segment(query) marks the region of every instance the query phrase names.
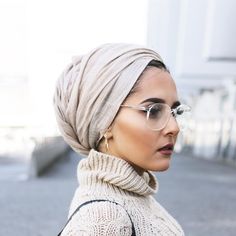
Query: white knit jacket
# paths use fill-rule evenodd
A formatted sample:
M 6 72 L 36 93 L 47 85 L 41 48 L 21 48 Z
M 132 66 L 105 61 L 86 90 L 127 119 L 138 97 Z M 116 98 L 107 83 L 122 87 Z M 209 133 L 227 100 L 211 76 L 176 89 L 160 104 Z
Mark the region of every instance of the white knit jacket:
M 107 199 L 121 204 L 124 208 L 111 202 L 94 202 L 84 206 L 75 214 L 64 230 L 62 234 L 64 236 L 130 236 L 132 232 L 131 226 L 131 222 L 128 215 L 129 214 L 134 224 L 136 235 L 141 236 L 175 236 L 173 235 L 183 236 L 184 233 L 181 227 L 154 198 L 152 195 L 156 193 L 158 188 L 158 183 L 155 177 L 151 172 L 147 171 L 140 177 L 131 165 L 122 159 L 95 151 L 91 150 L 87 158 L 80 161 L 78 167 L 78 176 L 79 186 L 75 193 L 70 209 L 69 216 L 73 213 L 76 208 L 84 202 L 96 199 Z

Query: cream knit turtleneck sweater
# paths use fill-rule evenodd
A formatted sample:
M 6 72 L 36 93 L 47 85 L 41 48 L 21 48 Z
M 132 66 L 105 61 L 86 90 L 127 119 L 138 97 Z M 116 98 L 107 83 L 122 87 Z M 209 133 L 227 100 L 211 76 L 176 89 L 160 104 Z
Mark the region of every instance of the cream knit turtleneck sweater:
M 158 184 L 154 175 L 150 171 L 144 172 L 143 176 L 138 175 L 131 165 L 122 159 L 95 151 L 91 150 L 87 158 L 80 161 L 78 167 L 78 176 L 79 186 L 75 193 L 70 210 L 69 215 L 71 215 L 78 206 L 84 202 L 96 199 L 107 199 L 121 204 L 127 211 L 127 212 L 120 206 L 110 202 L 94 202 L 84 206 L 76 213 L 63 231 L 63 236 L 122 236 L 130 236 L 132 232 L 130 219 L 127 213 L 128 212 L 134 224 L 136 235 L 141 236 L 150 236 L 154 235 L 163 236 L 175 236 L 173 235 L 183 236 L 184 234 L 182 229 L 175 219 L 169 215 L 165 209 L 156 201 L 152 195 L 156 193 L 158 188 Z

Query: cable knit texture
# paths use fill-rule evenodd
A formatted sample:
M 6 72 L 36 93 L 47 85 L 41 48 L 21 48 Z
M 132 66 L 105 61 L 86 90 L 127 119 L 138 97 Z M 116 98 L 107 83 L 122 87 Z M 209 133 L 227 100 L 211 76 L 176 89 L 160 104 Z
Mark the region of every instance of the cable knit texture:
M 88 157 L 80 161 L 78 167 L 78 176 L 79 186 L 75 193 L 74 197 L 71 204 L 69 215 L 70 216 L 78 206 L 87 201 L 98 199 L 105 199 L 116 202 L 122 205 L 123 207 L 110 202 L 94 202 L 84 206 L 76 213 L 63 232 L 63 236 L 114 236 L 130 236 L 132 232 L 131 223 L 128 214 L 129 214 L 134 224 L 136 235 L 141 236 L 150 236 L 154 235 L 163 236 L 175 236 L 173 235 L 183 236 L 184 233 L 181 227 L 154 198 L 153 195 L 158 191 L 158 183 L 155 176 L 151 172 L 147 171 L 140 177 L 129 163 L 120 158 L 98 152 L 92 149 Z

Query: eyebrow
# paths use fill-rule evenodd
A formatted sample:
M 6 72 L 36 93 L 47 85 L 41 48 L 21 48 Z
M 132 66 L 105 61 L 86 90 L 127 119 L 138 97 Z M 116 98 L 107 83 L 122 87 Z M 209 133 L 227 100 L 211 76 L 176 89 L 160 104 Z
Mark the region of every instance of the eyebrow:
M 161 103 L 165 103 L 167 102 L 163 99 L 159 98 L 149 98 L 141 102 L 141 104 L 146 102 Z M 180 101 L 176 101 L 172 104 L 171 108 L 175 108 L 179 106 L 180 105 L 181 105 Z

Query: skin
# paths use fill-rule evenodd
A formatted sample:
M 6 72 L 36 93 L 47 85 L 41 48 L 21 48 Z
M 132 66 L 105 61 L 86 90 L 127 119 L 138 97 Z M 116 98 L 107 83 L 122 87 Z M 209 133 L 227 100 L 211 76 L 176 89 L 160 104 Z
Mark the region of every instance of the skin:
M 99 151 L 124 159 L 132 165 L 139 175 L 142 175 L 146 170 L 155 171 L 163 171 L 168 169 L 170 165 L 171 155 L 164 155 L 159 152 L 158 149 L 169 143 L 175 144 L 179 132 L 179 128 L 174 117 L 172 115 L 165 128 L 159 131 L 154 131 L 148 128 L 145 123 L 146 116 L 146 112 L 124 107 L 122 106 L 112 124 L 106 133 L 110 150 L 107 149 L 103 138 L 100 146 Z M 149 98 L 162 98 L 171 108 L 175 102 L 178 101 L 176 86 L 171 76 L 167 71 L 154 67 L 149 67 L 142 74 L 136 91 L 127 97 L 127 98 L 123 103 L 124 105 L 143 106 L 147 107 L 149 105 L 153 104 L 153 102 L 147 102 L 143 103 L 141 102 Z

